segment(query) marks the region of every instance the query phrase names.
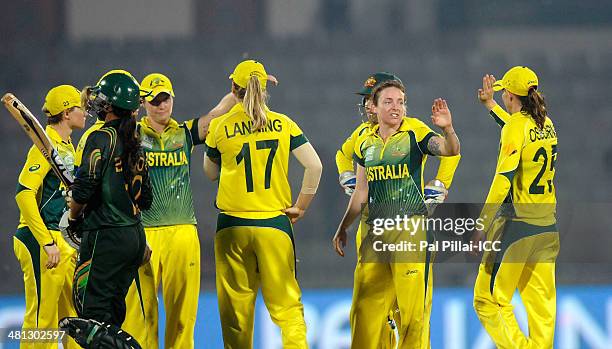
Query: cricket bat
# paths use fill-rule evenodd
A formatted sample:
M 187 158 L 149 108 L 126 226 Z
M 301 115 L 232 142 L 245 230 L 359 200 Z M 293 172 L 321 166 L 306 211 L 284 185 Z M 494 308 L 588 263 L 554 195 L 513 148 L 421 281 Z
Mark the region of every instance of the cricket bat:
M 74 181 L 74 177 L 63 162 L 51 140 L 37 119 L 19 99 L 9 92 L 3 96 L 1 100 L 5 107 L 19 124 L 50 164 L 52 169 L 66 187 L 70 187 Z

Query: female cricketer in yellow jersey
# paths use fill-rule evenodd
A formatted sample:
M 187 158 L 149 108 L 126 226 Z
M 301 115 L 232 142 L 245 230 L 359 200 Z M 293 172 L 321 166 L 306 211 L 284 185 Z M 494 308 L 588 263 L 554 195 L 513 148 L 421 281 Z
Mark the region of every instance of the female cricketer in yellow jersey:
M 500 81 L 487 74 L 483 79 L 483 88 L 479 90 L 479 98 L 499 123 L 503 124 L 499 154 L 495 175 L 481 215 L 486 229 L 497 223 L 493 221 L 502 202 L 508 197 L 514 211 L 513 217 L 507 218 L 499 236 L 493 236 L 497 229 L 489 229 L 487 240 L 501 239 L 501 252 L 483 256 L 474 290 L 474 307 L 482 324 L 498 348 L 553 348 L 556 302 L 555 275 L 555 261 L 559 251 L 559 238 L 556 226 L 556 203 L 554 178 L 557 155 L 557 138 L 554 126 L 547 114 L 546 102 L 538 91 L 538 76 L 528 67 L 517 66 L 509 70 Z M 528 337 L 521 331 L 514 315 L 511 301 L 517 287 L 527 312 L 529 331 Z M 493 91 L 503 90 L 502 98 L 508 114 L 493 99 Z
M 296 123 L 285 115 L 271 111 L 266 105 L 266 73 L 262 64 L 251 59 L 239 64 L 231 75 L 233 93 L 241 100 L 228 113 L 212 121 L 206 142 L 209 148 L 203 165 L 208 178 L 219 180 L 216 204 L 221 211 L 218 218 L 215 242 L 216 277 L 217 293 L 225 348 L 251 348 L 253 344 L 254 308 L 259 287 L 272 320 L 281 328 L 283 348 L 307 348 L 306 329 L 300 289 L 295 276 L 295 258 L 292 225 L 304 215 L 318 187 L 322 166 L 318 156 Z M 296 202 L 293 206 L 288 176 L 288 164 L 291 152 L 305 168 L 301 191 Z
M 62 195 L 63 186 L 38 148 L 32 146 L 29 151 L 17 185 L 16 199 L 20 212 L 20 222 L 14 238 L 14 251 L 24 274 L 26 308 L 23 329 L 48 329 L 57 328 L 59 318 L 76 315 L 71 299 L 72 291 L 72 281 L 76 260 L 76 250 L 69 246 L 60 233 L 58 224 L 62 215 L 66 210 L 66 203 Z M 74 129 L 82 129 L 85 124 L 85 115 L 81 108 L 79 92 L 75 87 L 68 85 L 60 85 L 50 90 L 45 99 L 43 110 L 47 117 L 46 131 L 67 167 L 72 171 L 74 160 L 74 149 L 70 136 Z M 21 342 L 21 348 L 57 348 L 57 343 L 29 343 Z M 69 347 L 79 347 L 70 339 L 68 343 Z
M 358 138 L 375 126 L 378 122 L 376 115 L 371 112 L 372 101 L 370 97 L 374 88 L 384 82 L 394 80 L 402 82 L 397 76 L 386 72 L 379 72 L 372 75 L 365 81 L 362 90 L 356 93 L 364 97 L 360 106 L 368 120 L 357 127 L 336 153 L 336 164 L 339 174 L 339 180 L 347 195 L 351 196 L 355 186 L 355 176 L 353 159 L 355 144 Z M 391 309 L 386 311 L 380 307 L 374 306 L 368 310 L 371 318 L 380 318 L 382 321 L 371 321 L 363 325 L 380 328 L 380 336 L 370 336 L 377 331 L 373 328 L 357 334 L 354 330 L 352 336 L 354 342 L 365 347 L 371 347 L 394 348 L 396 339 L 393 328 L 399 324 L 400 320 L 397 304 L 393 304 Z M 446 157 L 441 157 L 436 179 L 441 181 L 446 188 L 450 188 L 455 171 L 459 163 L 460 155 Z M 356 305 L 361 302 L 367 302 L 359 292 L 360 288 L 361 268 L 356 268 L 354 279 L 354 291 L 351 310 L 365 309 Z M 361 223 L 356 231 L 356 247 L 358 264 L 361 260 L 359 251 L 361 243 Z M 357 329 L 353 321 L 357 317 L 352 310 L 351 317 L 352 329 Z M 394 295 L 394 290 L 390 287 L 387 291 Z M 379 315 L 374 314 L 380 311 Z M 410 117 L 405 119 L 410 121 Z
M 139 269 L 139 276 L 143 306 L 142 308 L 136 282 L 130 288 L 127 298 L 127 316 L 123 327 L 147 348 L 158 348 L 158 290 L 161 281 L 166 314 L 165 337 L 165 348 L 194 348 L 194 333 L 198 304 L 200 281 L 200 248 L 190 182 L 190 169 L 192 150 L 196 146 L 204 143 L 210 119 L 226 112 L 236 103 L 236 99 L 229 93 L 208 115 L 178 123 L 172 116 L 173 104 L 175 96 L 171 80 L 161 73 L 151 73 L 143 79 L 140 86 L 148 94 L 144 99 L 144 106 L 147 113 L 138 123 L 142 146 L 146 156 L 154 197 L 151 208 L 141 213 L 148 244 L 154 252 L 149 262 Z
M 451 115 L 445 101 L 440 99 L 435 100 L 432 109 L 432 122 L 443 130 L 445 137 L 438 136 L 420 120 L 405 118 L 405 107 L 404 86 L 396 79 L 381 84 L 374 89 L 372 97 L 372 111 L 377 114 L 378 124 L 365 133 L 356 143 L 354 153 L 358 163 L 356 187 L 333 241 L 337 253 L 343 256 L 347 238 L 346 230 L 360 214 L 363 205 L 368 204 L 368 219 L 392 217 L 399 214 L 408 216 L 412 219 L 422 219 L 427 211 L 423 196 L 423 164 L 425 155 L 453 156 L 459 154 L 459 142 L 452 125 Z M 352 348 L 371 348 L 380 346 L 381 326 L 385 325 L 386 315 L 396 301 L 401 319 L 398 325 L 399 339 L 398 348 L 429 348 L 429 322 L 432 286 L 430 274 L 431 270 L 429 253 L 422 251 L 415 253 L 406 261 L 358 263 L 356 271 L 356 291 L 363 300 L 355 303 L 352 312 Z M 402 168 L 401 175 L 386 177 L 381 169 Z M 377 308 L 381 309 L 380 318 L 377 324 L 371 326 L 367 323 L 374 321 L 369 314 Z M 427 240 L 427 231 L 420 230 L 413 233 L 415 241 Z M 368 336 L 376 339 L 369 341 Z

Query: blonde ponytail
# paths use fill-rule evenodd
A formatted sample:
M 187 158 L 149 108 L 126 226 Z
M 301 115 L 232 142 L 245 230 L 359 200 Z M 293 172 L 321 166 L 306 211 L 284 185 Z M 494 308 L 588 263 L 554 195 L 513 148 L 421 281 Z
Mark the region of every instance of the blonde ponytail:
M 257 76 L 253 75 L 249 80 L 246 87 L 246 91 L 244 95 L 243 103 L 245 112 L 251 119 L 253 123 L 253 130 L 256 131 L 263 129 L 266 125 L 267 121 L 266 112 L 267 109 L 266 104 L 267 94 L 261 87 Z

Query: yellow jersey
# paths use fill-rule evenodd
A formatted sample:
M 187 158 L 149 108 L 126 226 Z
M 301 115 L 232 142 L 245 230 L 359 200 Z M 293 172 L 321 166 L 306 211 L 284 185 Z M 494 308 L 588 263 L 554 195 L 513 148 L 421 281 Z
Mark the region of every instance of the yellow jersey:
M 346 140 L 336 154 L 336 165 L 339 174 L 349 171 L 354 171 L 353 156 L 354 158 L 354 149 L 358 139 L 372 129 L 375 125 L 369 122 L 364 122 L 358 126 Z M 456 156 L 443 157 L 439 157 L 440 161 L 437 174 L 435 178 L 443 182 L 446 188 L 449 189 L 452 183 L 453 178 L 460 161 L 461 155 L 454 155 Z M 415 123 L 416 118 L 408 117 L 403 118 L 409 122 Z
M 485 219 L 485 227 L 493 219 L 501 203 L 505 200 L 512 203 L 514 220 L 522 221 L 534 225 L 545 226 L 555 224 L 556 202 L 556 192 L 554 184 L 555 166 L 557 158 L 557 134 L 551 119 L 546 118 L 543 129 L 539 129 L 531 116 L 520 112 L 511 115 L 502 128 L 500 146 L 495 176 L 480 217 Z
M 368 198 L 369 220 L 380 218 L 392 218 L 398 215 L 425 215 L 427 211 L 423 195 L 423 172 L 427 155 L 432 155 L 427 146 L 429 139 L 437 135 L 423 122 L 415 118 L 404 118 L 398 130 L 385 141 L 378 134 L 379 124 L 375 126 L 358 138 L 354 149 L 355 159 L 358 164 L 364 167 L 368 184 Z
M 19 176 L 16 195 L 16 200 L 20 208 L 19 229 L 27 225 L 38 243 L 43 246 L 53 241 L 52 237 L 47 230 L 59 230 L 59 222 L 67 206 L 62 193 L 66 188 L 51 168 L 49 163 L 37 147 L 32 146 L 28 153 L 26 161 Z M 73 172 L 75 151 L 73 145 L 70 140 L 64 141 L 55 129 L 51 126 L 46 126 L 45 130 L 59 154 L 68 171 Z
M 267 110 L 267 124 L 262 130 L 255 132 L 252 128 L 252 122 L 245 112 L 242 103 L 238 103 L 227 113 L 213 120 L 210 125 L 206 143 L 208 147 L 207 154 L 211 159 L 219 159 L 221 164 L 218 191 L 216 201 L 217 206 L 222 212 L 241 218 L 269 218 L 282 214 L 282 210 L 292 206 L 292 198 L 288 175 L 288 167 L 290 152 L 308 141 L 297 124 L 285 115 Z
M 369 122 L 364 122 L 355 129 L 342 145 L 336 154 L 336 163 L 339 174 L 349 171 L 353 172 L 354 168 L 353 159 L 355 144 L 358 138 L 366 132 L 369 131 L 373 124 Z

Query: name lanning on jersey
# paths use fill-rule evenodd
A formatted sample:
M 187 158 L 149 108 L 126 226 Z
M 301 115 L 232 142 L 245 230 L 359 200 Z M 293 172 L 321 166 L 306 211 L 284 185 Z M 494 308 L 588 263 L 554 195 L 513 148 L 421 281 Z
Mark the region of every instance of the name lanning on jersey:
M 410 177 L 409 168 L 408 164 L 396 164 L 392 165 L 384 165 L 368 167 L 366 170 L 367 172 L 367 182 L 393 179 L 400 179 Z
M 234 137 L 238 135 L 242 135 L 242 136 L 253 133 L 252 130 L 253 122 L 249 120 L 250 121 L 237 122 L 230 126 L 224 125 L 226 137 L 229 139 Z M 267 120 L 266 126 L 257 132 L 282 132 L 282 123 L 280 119 L 275 119 L 271 120 Z

